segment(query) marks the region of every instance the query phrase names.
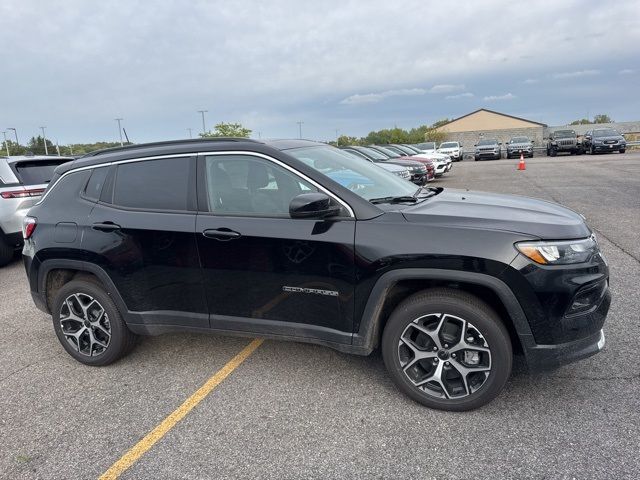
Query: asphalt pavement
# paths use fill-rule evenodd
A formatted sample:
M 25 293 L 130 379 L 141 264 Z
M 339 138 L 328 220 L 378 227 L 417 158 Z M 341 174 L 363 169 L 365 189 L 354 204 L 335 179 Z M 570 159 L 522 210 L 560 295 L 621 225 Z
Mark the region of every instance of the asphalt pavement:
M 379 352 L 367 357 L 349 356 L 320 346 L 267 340 L 130 468 L 121 478 L 493 478 L 638 478 L 640 474 L 640 365 L 637 356 L 640 327 L 640 153 L 530 159 L 526 171 L 516 171 L 517 160 L 455 163 L 452 172 L 433 185 L 527 195 L 559 202 L 585 215 L 596 234 L 610 266 L 613 301 L 605 329 L 607 344 L 600 354 L 549 373 L 532 376 L 517 368 L 502 394 L 484 409 L 463 413 L 438 412 L 422 407 L 401 394 L 388 379 Z M 97 478 L 251 341 L 247 339 L 208 335 L 176 334 L 142 339 L 130 356 L 106 368 L 90 368 L 77 363 L 63 351 L 52 330 L 51 319 L 33 307 L 22 264 L 17 260 L 0 271 L 0 478 Z

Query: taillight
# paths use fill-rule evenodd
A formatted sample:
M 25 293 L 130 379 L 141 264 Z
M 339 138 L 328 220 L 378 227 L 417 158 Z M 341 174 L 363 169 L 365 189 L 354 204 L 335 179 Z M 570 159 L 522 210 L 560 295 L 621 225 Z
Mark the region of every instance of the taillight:
M 36 218 L 27 216 L 23 219 L 23 227 L 22 229 L 23 237 L 25 240 L 29 239 L 32 235 L 36 227 L 37 223 L 37 222 Z
M 32 189 L 9 191 L 0 192 L 0 196 L 5 199 L 24 198 L 41 196 L 45 190 L 44 188 L 40 188 L 36 189 Z

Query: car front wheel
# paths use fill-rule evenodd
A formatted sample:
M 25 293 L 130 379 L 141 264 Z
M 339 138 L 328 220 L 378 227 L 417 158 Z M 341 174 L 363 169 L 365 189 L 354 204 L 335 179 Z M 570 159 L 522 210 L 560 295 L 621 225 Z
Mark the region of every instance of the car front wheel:
M 478 408 L 490 402 L 501 392 L 510 374 L 512 365 L 512 348 L 508 332 L 498 316 L 489 306 L 476 297 L 465 292 L 449 289 L 434 289 L 417 293 L 406 299 L 394 310 L 385 327 L 382 340 L 382 353 L 385 364 L 396 386 L 415 401 L 431 408 L 453 411 L 463 411 Z
M 134 345 L 136 336 L 128 329 L 112 299 L 99 284 L 84 280 L 72 280 L 61 288 L 55 295 L 52 307 L 52 315 L 55 333 L 63 347 L 73 358 L 86 365 L 97 366 L 107 365 L 117 360 L 129 352 Z

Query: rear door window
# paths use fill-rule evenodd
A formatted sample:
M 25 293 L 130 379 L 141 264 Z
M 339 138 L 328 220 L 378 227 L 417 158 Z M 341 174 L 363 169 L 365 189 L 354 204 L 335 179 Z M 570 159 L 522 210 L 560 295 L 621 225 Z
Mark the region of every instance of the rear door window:
M 49 183 L 53 176 L 56 167 L 64 163 L 71 161 L 70 159 L 60 159 L 56 160 L 30 161 L 17 162 L 15 165 L 16 174 L 21 183 L 25 185 L 37 185 Z

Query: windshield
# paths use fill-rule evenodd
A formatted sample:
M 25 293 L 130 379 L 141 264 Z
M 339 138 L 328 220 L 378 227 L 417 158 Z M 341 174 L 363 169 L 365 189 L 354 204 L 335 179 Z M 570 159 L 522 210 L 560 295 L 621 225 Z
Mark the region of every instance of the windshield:
M 615 136 L 619 136 L 618 132 L 612 129 L 599 129 L 593 131 L 593 137 L 600 137 Z
M 371 158 L 375 160 L 388 160 L 388 157 L 381 153 L 371 148 L 365 147 L 359 147 L 357 150 L 364 153 L 365 154 Z
M 528 137 L 515 137 L 511 139 L 510 143 L 527 143 L 530 141 Z
M 393 147 L 397 148 L 396 149 L 401 151 L 410 156 L 412 156 L 417 154 L 419 153 L 415 151 L 408 147 L 398 145 Z
M 357 158 L 336 148 L 328 146 L 315 146 L 286 150 L 288 154 L 303 162 L 329 178 L 345 187 L 367 200 L 383 197 L 413 196 L 418 188 L 413 184 L 363 159 Z
M 483 139 L 485 140 L 480 140 L 477 145 L 479 146 L 486 145 L 495 145 L 498 143 L 496 139 Z
M 25 185 L 37 185 L 49 183 L 49 182 L 53 176 L 55 168 L 64 163 L 71 161 L 71 159 L 55 159 L 57 160 L 29 161 L 19 162 L 15 164 L 15 168 L 18 175 L 18 179 Z
M 445 142 L 440 145 L 440 148 L 456 148 L 458 147 L 458 143 L 456 142 Z
M 575 132 L 572 130 L 561 130 L 553 133 L 554 138 L 568 138 L 575 137 Z
M 397 158 L 401 156 L 400 154 L 393 150 L 389 148 L 377 146 L 376 145 L 375 150 L 379 151 L 388 156 L 388 158 Z
M 424 150 L 435 150 L 436 146 L 435 142 L 425 142 L 427 143 L 423 143 L 417 144 L 417 147 Z

